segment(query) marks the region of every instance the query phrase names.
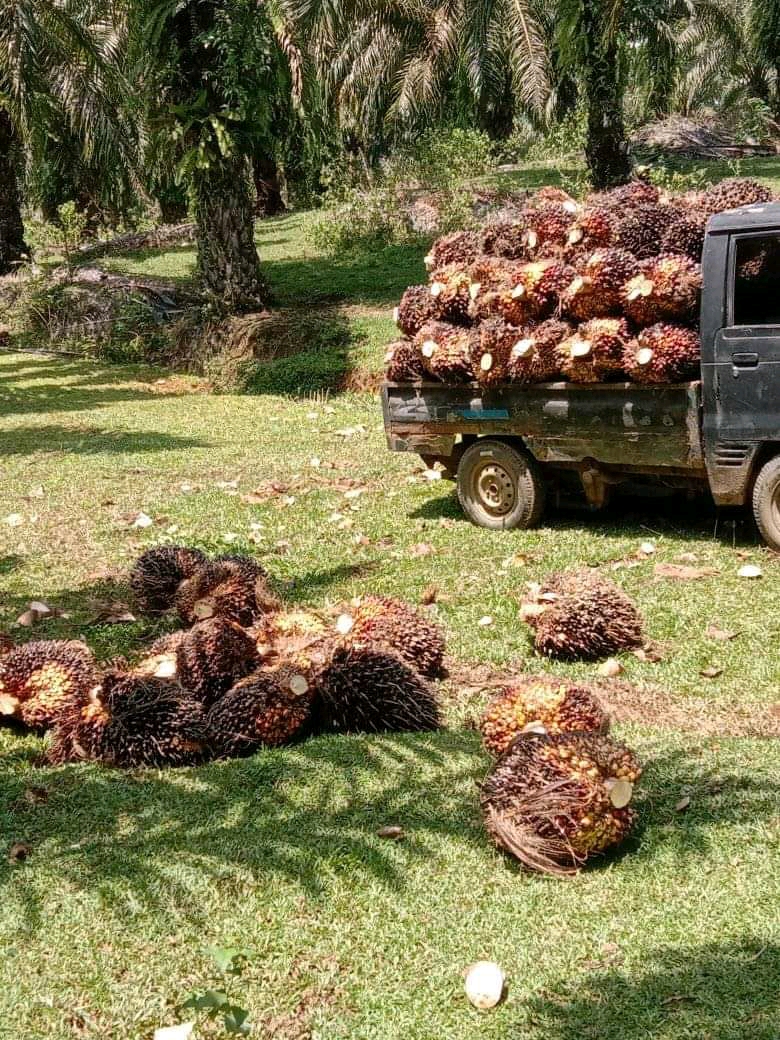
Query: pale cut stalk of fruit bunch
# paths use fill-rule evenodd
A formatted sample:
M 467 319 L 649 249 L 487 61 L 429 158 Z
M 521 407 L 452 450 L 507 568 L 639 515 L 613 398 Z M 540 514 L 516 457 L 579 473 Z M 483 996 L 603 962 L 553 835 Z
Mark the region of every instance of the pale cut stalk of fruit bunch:
M 568 200 L 563 203 L 563 208 L 567 213 L 575 214 L 579 212 L 580 207 L 578 203 L 573 200 Z
M 633 302 L 641 297 L 647 297 L 651 295 L 654 289 L 654 283 L 650 280 L 646 278 L 637 279 L 632 283 L 632 287 L 629 291 L 628 296 L 629 301 Z
M 524 285 L 520 284 L 513 289 L 511 293 L 511 298 L 514 300 L 522 298 L 526 294 L 526 290 Z
M 290 690 L 294 695 L 299 697 L 305 695 L 308 691 L 309 687 L 309 683 L 303 675 L 297 674 L 299 675 L 294 675 L 289 679 L 288 686 Z
M 616 808 L 620 809 L 626 807 L 632 799 L 633 793 L 633 784 L 626 780 L 618 778 L 609 778 L 605 783 L 612 805 Z
M 535 344 L 533 338 L 527 338 L 517 342 L 512 349 L 512 356 L 516 358 L 527 358 L 533 352 Z
M 431 287 L 430 293 L 433 298 L 438 298 L 444 291 L 446 287 L 445 283 L 439 282 L 434 282 Z
M 392 361 L 395 352 L 390 348 L 386 353 L 384 360 L 386 364 Z
M 547 735 L 547 729 L 541 721 L 531 721 L 523 727 L 522 732 L 524 734 L 530 734 Z
M 636 361 L 641 366 L 645 366 L 650 364 L 654 356 L 654 351 L 648 347 L 640 348 L 636 355 Z
M 480 367 L 482 371 L 487 373 L 492 369 L 493 365 L 493 358 L 491 353 L 487 353 L 482 356 L 480 363 Z
M 531 249 L 535 249 L 538 243 L 538 236 L 536 232 L 532 230 L 530 230 L 525 233 L 524 237 L 526 245 Z
M 430 253 L 425 256 L 424 261 L 426 268 L 430 270 L 433 266 L 434 262 L 434 257 L 432 253 Z
M 481 1010 L 487 1010 L 496 1006 L 500 1001 L 503 993 L 505 982 L 504 972 L 495 962 L 481 961 L 473 965 L 468 971 L 465 982 L 465 989 L 469 1000 L 473 1006 Z
M 592 343 L 588 340 L 577 338 L 572 341 L 570 348 L 570 354 L 572 358 L 584 358 L 589 356 L 592 351 Z
M 335 627 L 338 633 L 342 635 L 347 635 L 354 626 L 355 622 L 354 618 L 348 614 L 343 614 L 338 617 Z
M 472 300 L 476 300 L 480 292 L 482 287 L 481 283 L 477 282 L 471 282 L 469 290 L 469 295 Z
M 192 614 L 199 620 L 206 620 L 211 618 L 214 616 L 215 610 L 213 605 L 207 601 L 199 601 L 193 608 Z
M 573 228 L 569 233 L 567 240 L 568 244 L 573 245 L 578 244 L 584 237 L 584 231 L 580 228 Z
M 434 341 L 429 339 L 424 342 L 421 349 L 423 356 L 429 359 L 433 356 L 436 351 L 438 344 Z
M 398 325 L 400 316 L 400 309 L 397 305 L 393 311 L 393 320 L 396 325 Z

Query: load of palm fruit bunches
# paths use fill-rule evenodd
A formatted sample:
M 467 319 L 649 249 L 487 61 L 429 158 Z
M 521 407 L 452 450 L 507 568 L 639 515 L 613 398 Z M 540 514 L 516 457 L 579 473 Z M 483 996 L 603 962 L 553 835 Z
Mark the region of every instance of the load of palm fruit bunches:
M 426 258 L 430 283 L 407 288 L 394 316 L 404 338 L 388 347 L 385 364 L 388 381 L 402 383 L 428 379 L 454 385 L 476 381 L 485 387 L 565 380 L 582 384 L 624 380 L 647 384 L 668 384 L 697 378 L 700 358 L 697 329 L 701 279 L 701 258 L 706 224 L 711 214 L 772 199 L 772 194 L 763 184 L 748 178 L 730 178 L 706 191 L 672 195 L 641 180 L 589 197 L 580 204 L 559 188 L 544 187 L 531 196 L 514 222 L 488 224 L 480 231 L 457 231 L 438 240 Z M 751 277 L 760 278 L 763 271 L 751 269 Z

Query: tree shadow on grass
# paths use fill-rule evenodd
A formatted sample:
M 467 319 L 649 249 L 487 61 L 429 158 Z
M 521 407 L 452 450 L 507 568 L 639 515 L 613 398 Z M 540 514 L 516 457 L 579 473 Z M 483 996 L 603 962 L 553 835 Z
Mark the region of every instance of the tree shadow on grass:
M 210 443 L 200 440 L 161 433 L 144 433 L 132 430 L 105 429 L 95 426 L 71 427 L 56 425 L 22 427 L 0 432 L 0 457 L 41 453 L 52 453 L 88 455 L 113 454 L 129 455 L 208 447 Z
M 754 937 L 697 947 L 665 947 L 653 951 L 637 974 L 612 967 L 561 981 L 552 993 L 548 991 L 523 1006 L 524 1021 L 532 1021 L 538 1032 L 551 1040 L 641 1040 L 651 1037 L 666 1040 L 775 1040 L 780 1034 L 780 1008 L 777 985 L 780 974 L 780 946 Z

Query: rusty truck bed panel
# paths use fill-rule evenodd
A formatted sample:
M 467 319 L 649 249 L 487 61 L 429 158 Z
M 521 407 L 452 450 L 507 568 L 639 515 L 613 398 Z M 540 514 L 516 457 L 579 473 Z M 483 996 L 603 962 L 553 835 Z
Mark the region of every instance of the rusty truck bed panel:
M 539 462 L 567 464 L 593 459 L 606 465 L 701 470 L 704 464 L 700 430 L 701 386 L 699 382 L 669 386 L 644 386 L 636 384 L 582 384 L 561 383 L 501 387 L 488 391 L 476 385 L 450 386 L 436 383 L 386 384 L 381 389 L 388 445 L 393 450 L 445 456 L 452 454 L 458 436 L 504 435 L 521 437 Z

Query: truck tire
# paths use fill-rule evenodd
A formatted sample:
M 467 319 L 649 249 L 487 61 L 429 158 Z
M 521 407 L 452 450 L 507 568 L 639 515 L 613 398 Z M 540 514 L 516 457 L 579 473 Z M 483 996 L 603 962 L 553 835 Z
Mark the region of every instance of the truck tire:
M 525 529 L 538 525 L 544 509 L 545 489 L 536 461 L 527 452 L 495 439 L 485 438 L 471 445 L 464 453 L 458 467 L 457 480 L 458 497 L 464 511 L 471 521 L 478 526 L 493 530 Z
M 776 456 L 765 464 L 758 474 L 753 491 L 753 511 L 759 531 L 766 543 L 773 549 L 780 552 L 780 456 Z

